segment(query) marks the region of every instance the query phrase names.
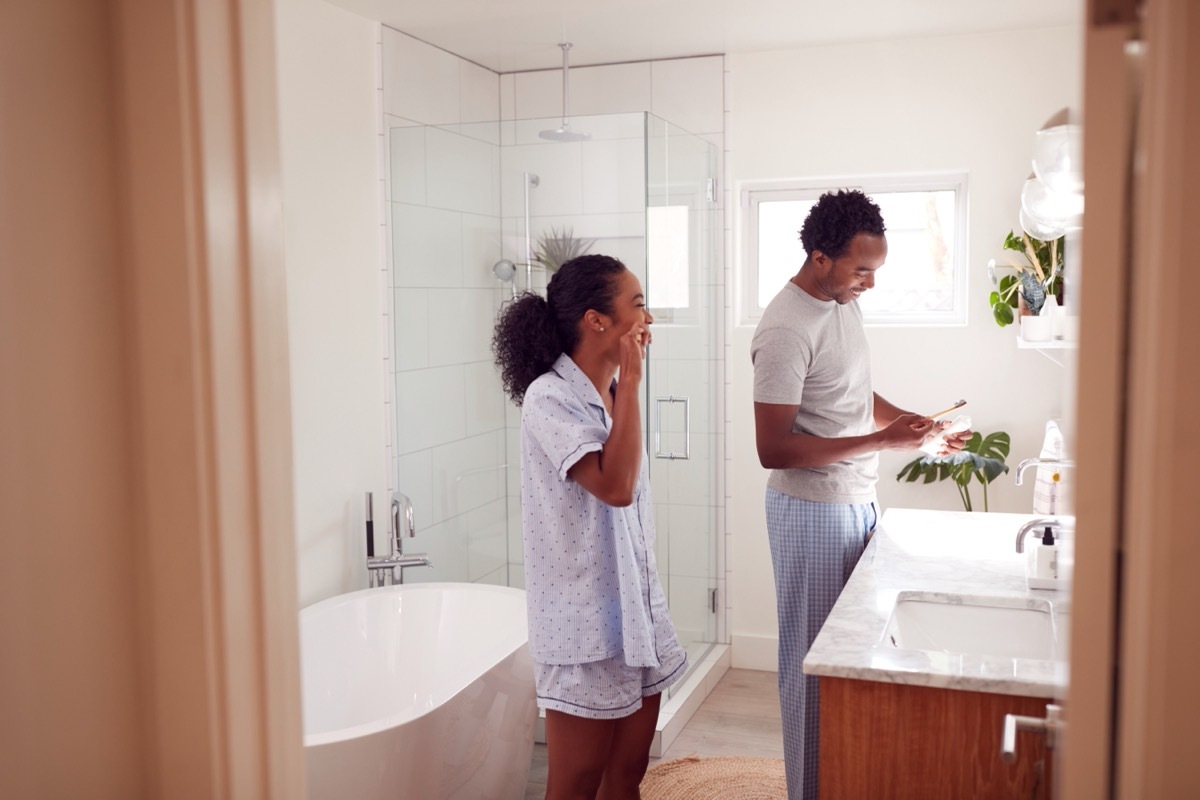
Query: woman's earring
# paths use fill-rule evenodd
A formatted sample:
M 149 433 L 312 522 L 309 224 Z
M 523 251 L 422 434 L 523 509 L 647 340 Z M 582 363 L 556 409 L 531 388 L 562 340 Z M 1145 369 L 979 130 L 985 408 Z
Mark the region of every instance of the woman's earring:
M 605 330 L 605 329 L 602 325 L 599 329 L 600 332 L 604 332 Z

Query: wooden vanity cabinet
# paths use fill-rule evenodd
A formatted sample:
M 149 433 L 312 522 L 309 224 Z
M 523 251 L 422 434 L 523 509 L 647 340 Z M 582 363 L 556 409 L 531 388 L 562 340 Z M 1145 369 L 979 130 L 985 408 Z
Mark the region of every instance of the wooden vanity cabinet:
M 1051 759 L 1042 734 L 1018 732 L 1016 764 L 1008 765 L 1000 757 L 1003 722 L 1006 713 L 1045 718 L 1045 706 L 1053 700 L 821 676 L 820 681 L 820 799 L 825 800 L 989 800 L 993 798 L 1051 800 Z

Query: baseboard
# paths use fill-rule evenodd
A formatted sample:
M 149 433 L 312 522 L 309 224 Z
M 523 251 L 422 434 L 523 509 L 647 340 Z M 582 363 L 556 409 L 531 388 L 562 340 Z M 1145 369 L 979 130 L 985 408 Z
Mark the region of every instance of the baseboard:
M 778 637 L 771 636 L 739 635 L 735 634 L 732 638 L 731 648 L 733 652 L 732 668 L 758 670 L 775 672 L 778 668 Z

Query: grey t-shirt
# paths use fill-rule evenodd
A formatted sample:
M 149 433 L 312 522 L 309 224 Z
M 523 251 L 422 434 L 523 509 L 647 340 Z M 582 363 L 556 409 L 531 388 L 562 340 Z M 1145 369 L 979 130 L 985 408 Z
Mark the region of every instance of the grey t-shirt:
M 751 353 L 754 369 L 754 401 L 760 403 L 798 405 L 792 431 L 828 438 L 862 435 L 875 431 L 869 348 L 857 301 L 841 305 L 832 300 L 821 301 L 789 281 L 766 308 L 752 340 Z M 878 453 L 870 453 L 818 467 L 774 469 L 769 477 L 768 486 L 792 497 L 815 502 L 836 503 L 864 503 L 874 501 L 878 470 Z

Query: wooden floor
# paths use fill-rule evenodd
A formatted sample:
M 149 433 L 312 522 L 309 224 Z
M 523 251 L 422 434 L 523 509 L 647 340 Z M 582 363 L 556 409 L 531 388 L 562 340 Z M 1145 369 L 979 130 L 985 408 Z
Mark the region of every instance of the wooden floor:
M 783 758 L 782 734 L 776 672 L 730 669 L 722 678 L 661 759 L 651 759 L 651 766 L 661 760 L 670 760 L 692 755 L 703 757 L 725 755 L 744 755 Z M 544 799 L 547 765 L 545 745 L 535 744 L 525 800 Z

